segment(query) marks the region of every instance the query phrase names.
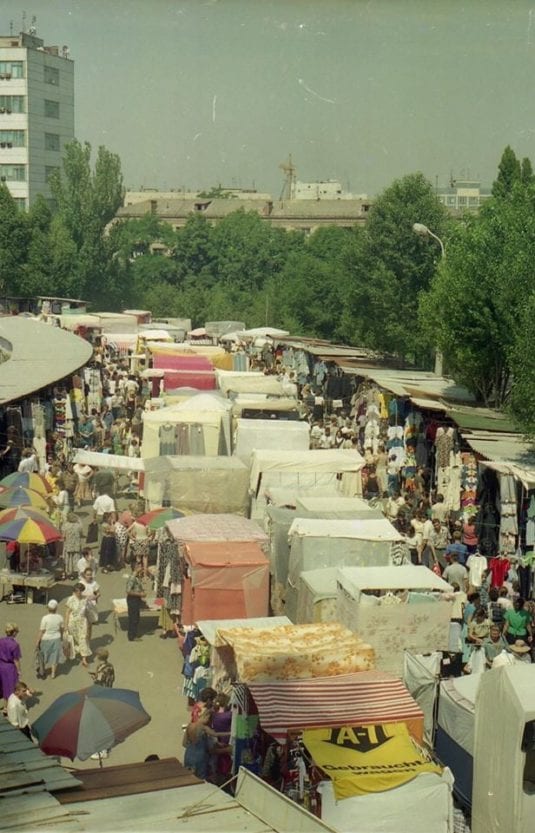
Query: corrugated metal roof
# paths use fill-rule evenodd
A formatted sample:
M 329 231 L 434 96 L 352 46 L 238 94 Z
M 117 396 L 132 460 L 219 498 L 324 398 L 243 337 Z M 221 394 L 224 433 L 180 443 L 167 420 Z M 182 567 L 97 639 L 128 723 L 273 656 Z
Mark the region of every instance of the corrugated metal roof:
M 53 383 L 76 371 L 90 360 L 93 350 L 92 346 L 82 339 L 59 328 L 37 321 L 16 316 L 0 318 L 0 338 L 11 344 L 11 357 L 0 365 L 0 403 L 6 403 L 27 395 Z
M 46 755 L 21 732 L 10 724 L 3 716 L 0 720 L 0 829 L 21 829 L 34 830 L 49 825 L 55 826 L 61 822 L 62 830 L 68 831 L 78 829 L 63 823 L 69 820 L 69 814 L 49 792 L 56 790 L 67 790 L 74 789 L 80 785 L 80 781 L 61 765 L 58 759 Z

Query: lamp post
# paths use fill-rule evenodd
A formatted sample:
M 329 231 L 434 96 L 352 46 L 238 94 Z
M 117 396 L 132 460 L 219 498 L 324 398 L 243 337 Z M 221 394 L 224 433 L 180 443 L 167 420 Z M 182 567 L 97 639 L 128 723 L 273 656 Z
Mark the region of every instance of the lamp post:
M 432 238 L 438 242 L 440 246 L 441 250 L 442 257 L 445 258 L 446 256 L 445 247 L 443 241 L 435 234 L 425 225 L 421 223 L 415 222 L 412 227 L 413 231 L 420 236 L 428 236 Z
M 412 227 L 412 230 L 418 235 L 424 237 L 430 237 L 435 240 L 439 244 L 441 251 L 441 255 L 444 260 L 446 257 L 446 253 L 444 244 L 440 237 L 435 234 L 425 225 L 421 223 L 415 222 Z M 435 362 L 434 373 L 439 376 L 442 376 L 443 372 L 443 353 L 437 348 L 435 348 Z

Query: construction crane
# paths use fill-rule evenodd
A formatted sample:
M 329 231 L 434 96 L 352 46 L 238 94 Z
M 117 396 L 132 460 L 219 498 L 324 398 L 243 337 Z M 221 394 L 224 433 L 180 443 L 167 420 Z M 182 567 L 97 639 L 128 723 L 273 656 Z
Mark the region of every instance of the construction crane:
M 288 161 L 283 163 L 279 164 L 279 168 L 284 172 L 285 178 L 279 199 L 280 200 L 291 199 L 293 194 L 293 189 L 296 179 L 296 169 L 293 163 L 291 154 L 289 154 Z

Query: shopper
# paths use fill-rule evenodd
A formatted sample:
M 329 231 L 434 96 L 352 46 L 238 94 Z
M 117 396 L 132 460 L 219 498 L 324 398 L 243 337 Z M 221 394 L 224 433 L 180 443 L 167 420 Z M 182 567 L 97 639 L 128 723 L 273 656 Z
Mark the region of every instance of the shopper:
M 137 635 L 140 616 L 140 611 L 143 600 L 146 595 L 142 584 L 143 566 L 140 562 L 132 561 L 132 572 L 127 581 L 126 588 L 126 597 L 128 612 L 128 640 L 133 641 L 137 639 Z
M 48 613 L 42 617 L 37 641 L 37 648 L 41 652 L 44 669 L 44 675 L 46 678 L 46 671 L 49 666 L 52 673 L 50 675 L 51 679 L 55 678 L 58 664 L 61 662 L 63 654 L 62 644 L 64 629 L 64 621 L 63 616 L 57 613 L 58 602 L 52 598 L 48 603 Z

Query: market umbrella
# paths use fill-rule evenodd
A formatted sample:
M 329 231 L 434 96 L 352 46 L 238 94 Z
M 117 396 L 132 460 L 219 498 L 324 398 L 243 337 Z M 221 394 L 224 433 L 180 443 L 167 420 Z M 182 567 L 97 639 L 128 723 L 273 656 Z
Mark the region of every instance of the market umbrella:
M 27 489 L 31 489 L 38 492 L 44 496 L 52 492 L 52 486 L 43 475 L 32 472 L 14 472 L 0 480 L 0 487 L 4 488 L 19 487 Z
M 151 529 L 160 529 L 165 525 L 167 521 L 183 517 L 185 514 L 171 507 L 162 507 L 148 512 L 137 518 L 137 522 Z
M 15 486 L 6 489 L 0 493 L 0 507 L 10 507 L 23 505 L 43 509 L 47 509 L 47 501 L 39 492 L 29 488 L 23 488 L 19 486 Z
M 85 760 L 93 754 L 109 749 L 120 743 L 128 736 L 150 722 L 151 718 L 141 704 L 138 692 L 126 689 L 110 688 L 94 685 L 87 688 L 61 695 L 32 725 L 32 731 L 42 751 L 50 755 L 57 755 L 75 759 Z
M 17 506 L 0 511 L 0 540 L 7 541 L 16 541 L 23 544 L 33 543 L 43 545 L 54 541 L 61 540 L 62 536 L 60 531 L 50 520 L 46 513 L 39 509 L 28 506 Z

